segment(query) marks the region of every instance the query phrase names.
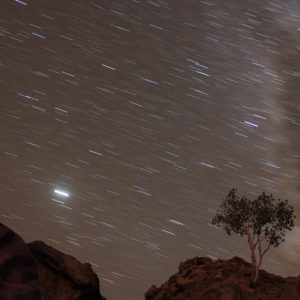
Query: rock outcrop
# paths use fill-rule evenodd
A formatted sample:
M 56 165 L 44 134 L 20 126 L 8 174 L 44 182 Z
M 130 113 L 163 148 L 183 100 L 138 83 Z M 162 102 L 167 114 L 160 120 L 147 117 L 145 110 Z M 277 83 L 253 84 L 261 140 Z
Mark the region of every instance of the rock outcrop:
M 101 295 L 99 289 L 99 281 L 97 276 L 93 271 L 90 264 L 83 264 L 71 256 L 63 253 L 39 241 L 27 244 L 15 233 L 7 227 L 0 223 L 0 300 L 62 300 L 106 300 Z
M 179 272 L 169 278 L 170 279 L 159 288 L 152 286 L 147 292 L 145 296 L 145 300 L 242 300 L 268 300 L 272 299 L 281 300 L 300 300 L 300 276 L 285 278 L 271 274 L 265 271 L 261 270 L 258 283 L 255 288 L 250 287 L 252 267 L 250 264 L 239 258 L 235 257 L 229 260 L 213 260 L 209 258 L 201 257 L 197 257 L 180 263 Z
M 41 299 L 38 281 L 38 275 L 35 260 L 29 249 L 22 238 L 21 238 L 6 226 L 0 224 L 0 300 L 37 300 Z
M 99 280 L 97 276 L 93 271 L 89 263 L 82 264 L 73 257 L 65 254 L 51 247 L 40 241 L 27 244 L 37 263 L 38 275 L 41 294 L 43 300 L 104 300 L 99 291 Z

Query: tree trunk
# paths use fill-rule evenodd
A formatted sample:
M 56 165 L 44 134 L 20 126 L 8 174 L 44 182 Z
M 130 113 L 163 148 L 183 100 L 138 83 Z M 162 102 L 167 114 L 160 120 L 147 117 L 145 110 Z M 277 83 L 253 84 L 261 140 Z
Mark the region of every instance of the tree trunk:
M 256 276 L 257 270 L 256 272 L 257 268 L 257 261 L 255 255 L 254 249 L 251 249 L 251 260 L 253 268 L 253 270 L 251 276 L 251 286 L 253 286 L 254 288 L 257 279 L 256 278 L 257 274 Z
M 252 286 L 255 287 L 257 283 L 259 275 L 259 271 L 260 269 L 259 265 L 256 265 L 255 267 L 253 280 L 252 282 Z
M 262 264 L 263 255 L 264 255 L 260 250 L 260 255 L 259 260 L 256 266 L 255 270 L 255 274 L 253 282 L 253 285 L 256 286 L 259 276 L 259 272 Z
M 256 250 L 256 245 L 254 244 L 253 237 L 251 237 L 251 235 L 248 231 L 248 243 L 250 248 L 251 254 L 251 264 L 252 262 L 253 270 L 251 276 L 251 281 L 250 286 L 253 287 L 256 285 L 259 273 L 259 269 L 261 262 L 261 256 L 258 263 L 257 260 L 256 255 L 255 248 Z
M 257 263 L 255 255 L 254 249 L 251 249 L 251 262 L 254 267 L 255 265 L 256 267 Z

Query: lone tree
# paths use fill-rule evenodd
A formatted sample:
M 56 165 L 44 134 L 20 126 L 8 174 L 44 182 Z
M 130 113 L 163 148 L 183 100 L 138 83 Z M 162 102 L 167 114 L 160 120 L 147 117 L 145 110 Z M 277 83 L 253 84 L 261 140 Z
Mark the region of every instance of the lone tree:
M 212 221 L 212 224 L 223 227 L 229 236 L 233 232 L 242 236 L 246 236 L 250 250 L 253 269 L 251 280 L 252 286 L 256 286 L 262 261 L 264 256 L 271 247 L 278 247 L 280 243 L 284 241 L 284 237 L 287 230 L 292 230 L 294 226 L 294 222 L 295 216 L 293 207 L 289 205 L 287 200 L 275 199 L 272 194 L 261 193 L 255 200 L 250 200 L 245 197 L 240 198 L 236 194 L 238 189 L 232 189 L 221 204 Z

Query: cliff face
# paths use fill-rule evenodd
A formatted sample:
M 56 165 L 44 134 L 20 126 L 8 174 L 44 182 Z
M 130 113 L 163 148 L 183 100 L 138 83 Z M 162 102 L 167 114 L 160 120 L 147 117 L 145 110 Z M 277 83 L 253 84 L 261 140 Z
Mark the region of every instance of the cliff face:
M 0 224 L 0 300 L 54 300 L 106 300 L 101 295 L 99 291 L 99 280 L 89 264 L 83 264 L 74 258 L 55 249 L 41 242 L 34 242 L 27 245 L 17 234 L 2 224 Z
M 250 264 L 241 259 L 236 257 L 229 260 L 218 260 L 214 261 L 210 258 L 196 257 L 180 264 L 179 272 L 169 278 L 170 279 L 159 288 L 152 286 L 147 292 L 145 296 L 145 300 L 227 300 L 268 300 L 272 299 L 281 300 L 300 300 L 300 276 L 292 278 L 285 278 L 268 273 L 262 270 L 260 273 L 259 282 L 255 288 L 250 288 L 250 282 L 252 267 Z

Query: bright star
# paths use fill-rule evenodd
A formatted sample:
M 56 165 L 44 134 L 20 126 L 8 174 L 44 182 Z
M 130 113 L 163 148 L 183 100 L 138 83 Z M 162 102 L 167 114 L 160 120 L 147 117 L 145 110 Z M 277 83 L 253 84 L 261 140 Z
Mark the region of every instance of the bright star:
M 54 192 L 55 194 L 65 197 L 69 197 L 69 193 L 66 192 L 61 190 L 55 189 Z

